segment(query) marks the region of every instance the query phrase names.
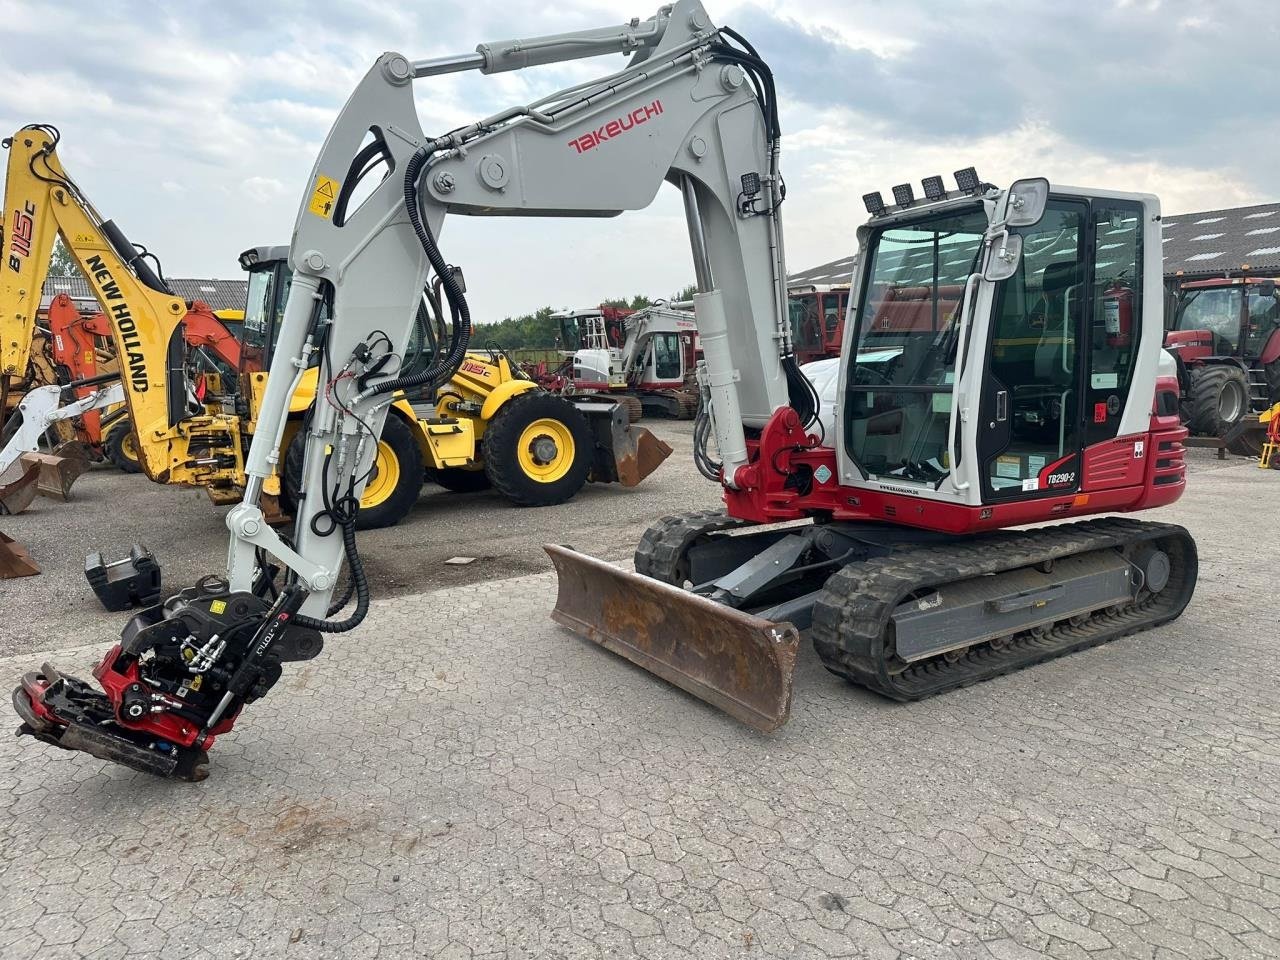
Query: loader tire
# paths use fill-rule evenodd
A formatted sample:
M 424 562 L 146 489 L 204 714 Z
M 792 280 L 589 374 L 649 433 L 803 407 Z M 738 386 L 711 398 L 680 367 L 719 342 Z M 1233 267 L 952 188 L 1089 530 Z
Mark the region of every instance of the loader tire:
M 455 493 L 471 493 L 486 490 L 491 487 L 491 483 L 484 469 L 468 469 L 460 467 L 445 467 L 428 472 L 428 479 L 449 491 Z
M 142 471 L 139 457 L 137 441 L 130 421 L 126 418 L 119 421 L 110 428 L 104 444 L 104 451 L 109 461 L 123 472 L 136 475 Z
M 486 427 L 483 439 L 484 471 L 495 489 L 516 505 L 533 507 L 560 504 L 572 498 L 586 483 L 595 453 L 591 430 L 585 417 L 571 402 L 540 390 L 534 390 L 516 396 L 501 407 Z
M 1188 404 L 1189 428 L 1194 435 L 1219 436 L 1249 412 L 1249 383 L 1243 371 L 1233 364 L 1215 364 L 1192 369 Z
M 386 418 L 380 439 L 374 469 L 362 495 L 356 522 L 357 530 L 375 529 L 395 525 L 409 513 L 418 499 L 424 474 L 421 453 L 409 428 L 397 414 L 389 413 Z M 281 487 L 281 507 L 290 514 L 295 514 L 299 500 L 306 432 L 301 428 L 295 432 L 286 454 L 285 473 Z

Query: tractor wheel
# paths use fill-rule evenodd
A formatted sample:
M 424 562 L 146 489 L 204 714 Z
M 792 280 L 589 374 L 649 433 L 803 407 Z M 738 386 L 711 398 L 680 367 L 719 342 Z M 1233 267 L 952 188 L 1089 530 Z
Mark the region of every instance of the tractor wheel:
M 1280 403 L 1280 359 L 1277 359 L 1266 365 L 1265 370 L 1266 378 L 1268 389 L 1268 404 L 1272 405 L 1276 403 Z
M 1192 369 L 1189 396 L 1189 426 L 1193 434 L 1218 436 L 1249 412 L 1249 383 L 1243 371 L 1231 364 L 1215 364 Z
M 121 420 L 110 428 L 104 444 L 104 451 L 108 460 L 123 472 L 133 474 L 140 473 L 142 469 L 139 457 L 138 442 L 130 421 L 126 418 Z
M 388 413 L 378 445 L 375 463 L 362 495 L 355 525 L 359 531 L 395 525 L 408 514 L 416 502 L 421 489 L 424 472 L 420 451 L 410 429 L 397 414 Z M 281 486 L 281 507 L 289 513 L 295 513 L 298 504 L 305 445 L 305 429 L 298 429 L 290 443 L 286 456 L 285 476 Z
M 586 483 L 594 454 L 591 430 L 584 416 L 570 401 L 538 390 L 517 395 L 502 406 L 486 427 L 483 439 L 485 471 L 494 488 L 518 506 L 546 506 L 562 503 L 573 497 Z
M 451 492 L 458 493 L 471 493 L 486 490 L 491 487 L 491 483 L 484 469 L 468 469 L 460 467 L 449 467 L 428 471 L 428 479 Z

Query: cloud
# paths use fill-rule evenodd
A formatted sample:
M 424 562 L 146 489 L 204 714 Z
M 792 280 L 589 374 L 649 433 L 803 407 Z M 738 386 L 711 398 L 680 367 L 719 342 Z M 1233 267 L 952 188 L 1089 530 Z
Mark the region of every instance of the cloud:
M 941 5 L 927 0 L 763 0 L 747 3 L 712 0 L 710 13 L 751 37 L 775 70 L 782 99 L 788 252 L 794 270 L 849 254 L 863 213 L 860 193 L 974 163 L 989 180 L 1044 174 L 1058 181 L 1157 191 L 1172 212 L 1276 198 L 1280 169 L 1271 161 L 1280 145 L 1280 107 L 1273 98 L 1279 22 L 1267 3 L 1226 2 L 1209 16 L 1192 0 L 1063 4 L 1055 0 Z M 380 52 L 396 48 L 415 58 L 470 52 L 478 42 L 617 24 L 652 12 L 657 0 L 523 0 L 406 5 L 328 0 L 165 5 L 143 0 L 105 0 L 91 17 L 75 4 L 0 0 L 7 42 L 0 68 L 0 128 L 50 121 L 63 129 L 62 159 L 101 211 L 162 256 L 171 275 L 236 276 L 236 253 L 252 244 L 286 242 L 315 157 L 339 108 Z M 678 195 L 666 188 L 647 211 L 604 221 L 450 219 L 441 240 L 447 258 L 466 267 L 475 315 L 480 319 L 640 292 L 667 295 L 692 277 Z M 616 56 L 486 77 L 471 73 L 437 77 L 414 86 L 423 129 L 435 134 L 616 69 L 625 61 Z

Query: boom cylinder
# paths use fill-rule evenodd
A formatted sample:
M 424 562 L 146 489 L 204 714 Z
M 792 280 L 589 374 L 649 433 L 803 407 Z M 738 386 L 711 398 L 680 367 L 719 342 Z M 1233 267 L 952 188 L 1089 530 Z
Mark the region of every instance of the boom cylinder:
M 723 481 L 730 486 L 735 486 L 734 479 L 737 469 L 749 462 L 737 388 L 737 374 L 730 350 L 728 325 L 721 290 L 714 289 L 694 295 L 694 310 L 703 352 L 711 398 L 712 424 L 723 467 Z

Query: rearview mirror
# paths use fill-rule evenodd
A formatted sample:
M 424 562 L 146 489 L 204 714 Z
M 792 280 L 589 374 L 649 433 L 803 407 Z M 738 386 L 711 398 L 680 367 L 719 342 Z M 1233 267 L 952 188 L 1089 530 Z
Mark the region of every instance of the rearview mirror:
M 1032 178 L 1016 181 L 1009 189 L 1009 195 L 1006 209 L 1005 222 L 1008 227 L 1030 227 L 1038 223 L 1043 216 L 1047 204 L 1050 186 L 1046 178 Z
M 1268 279 L 1263 281 L 1258 285 L 1257 292 L 1262 298 L 1270 298 L 1275 297 L 1277 288 L 1276 280 Z
M 1023 252 L 1023 237 L 1019 235 L 1012 235 L 1005 233 L 993 243 L 986 267 L 983 275 L 985 280 L 995 282 L 1009 278 L 1017 272 Z

